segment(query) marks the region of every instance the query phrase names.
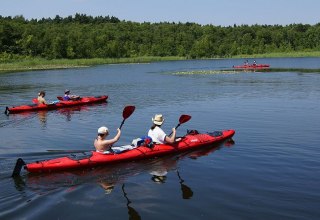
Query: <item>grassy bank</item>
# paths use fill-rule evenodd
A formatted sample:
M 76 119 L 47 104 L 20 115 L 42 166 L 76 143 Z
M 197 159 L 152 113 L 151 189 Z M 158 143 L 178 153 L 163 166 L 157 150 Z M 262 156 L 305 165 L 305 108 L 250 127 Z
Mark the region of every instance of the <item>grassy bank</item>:
M 138 57 L 134 58 L 110 58 L 104 59 L 100 58 L 86 59 L 57 59 L 49 60 L 41 58 L 26 58 L 7 60 L 0 62 L 0 73 L 7 72 L 29 71 L 34 70 L 46 70 L 55 69 L 76 68 L 80 68 L 104 64 L 112 64 L 135 63 L 146 63 L 160 61 L 187 60 L 185 57 Z M 320 51 L 313 52 L 299 52 L 277 53 L 260 54 L 248 55 L 242 55 L 234 56 L 231 58 L 273 58 L 296 57 L 320 57 Z
M 112 58 L 104 59 L 100 58 L 86 59 L 56 59 L 50 60 L 39 58 L 24 58 L 20 59 L 8 60 L 0 63 L 0 72 L 15 72 L 20 71 L 43 70 L 57 69 L 76 68 L 80 68 L 104 64 L 112 64 L 135 63 L 146 63 L 160 61 L 183 60 L 186 58 L 178 57 L 138 57 L 136 58 L 117 58 L 119 59 Z
M 291 58 L 298 57 L 320 57 L 320 51 L 311 51 L 313 52 L 305 51 L 301 51 L 299 52 L 290 52 L 272 53 L 263 54 L 245 55 L 247 54 L 242 55 L 238 55 L 233 57 L 234 58 L 276 58 L 293 57 Z

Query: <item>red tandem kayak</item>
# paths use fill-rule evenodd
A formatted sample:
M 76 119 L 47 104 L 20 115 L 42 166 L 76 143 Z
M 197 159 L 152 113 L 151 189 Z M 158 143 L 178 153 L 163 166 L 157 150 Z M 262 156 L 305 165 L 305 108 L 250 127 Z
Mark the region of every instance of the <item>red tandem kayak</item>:
M 271 66 L 268 64 L 257 64 L 255 65 L 245 65 L 233 66 L 233 68 L 240 69 L 261 69 L 268 68 Z
M 39 161 L 26 164 L 20 157 L 17 161 L 17 163 L 12 175 L 19 175 L 22 167 L 29 172 L 53 172 L 65 170 L 85 168 L 125 161 L 131 161 L 156 157 L 164 155 L 177 153 L 189 150 L 197 149 L 215 144 L 220 143 L 229 139 L 235 134 L 235 130 L 225 130 L 221 131 L 217 131 L 209 133 L 199 133 L 196 131 L 190 132 L 180 139 L 182 140 L 171 145 L 165 144 L 153 144 L 151 147 L 144 145 L 128 150 L 123 151 L 120 153 L 109 152 L 106 154 L 94 151 L 81 153 L 54 159 Z
M 69 107 L 73 106 L 84 105 L 93 103 L 97 103 L 106 101 L 109 97 L 104 95 L 103 96 L 99 96 L 83 97 L 78 100 L 74 101 L 66 101 L 60 100 L 59 102 L 51 104 L 36 104 L 24 105 L 13 107 L 6 107 L 6 111 L 5 112 L 6 114 L 11 113 L 16 113 L 28 111 L 50 110 L 61 108 Z

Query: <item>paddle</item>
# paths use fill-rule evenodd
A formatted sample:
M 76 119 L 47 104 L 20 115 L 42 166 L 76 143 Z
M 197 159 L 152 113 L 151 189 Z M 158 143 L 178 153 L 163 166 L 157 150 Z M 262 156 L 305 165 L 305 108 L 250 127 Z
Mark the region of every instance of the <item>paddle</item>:
M 6 114 L 8 116 L 10 112 L 8 107 L 6 107 L 4 114 Z
M 37 98 L 33 98 L 32 101 L 34 104 L 38 104 L 38 99 Z
M 135 110 L 135 106 L 126 106 L 123 111 L 123 120 L 119 128 L 120 129 L 121 129 L 126 119 L 131 116 L 131 115 L 134 111 Z
M 126 106 L 123 110 L 123 120 L 120 126 L 120 130 L 121 129 L 126 119 L 131 116 L 131 115 L 134 111 L 135 110 L 135 106 Z M 51 149 L 46 151 L 50 152 L 65 153 L 78 153 L 87 152 L 87 150 L 53 150 Z
M 182 124 L 190 120 L 191 118 L 191 116 L 189 115 L 181 115 L 179 119 L 179 123 L 178 124 L 175 128 L 176 129 Z M 172 134 L 172 131 L 169 136 L 169 138 Z
M 23 166 L 27 165 L 26 164 L 23 160 L 24 159 L 18 158 L 16 162 L 16 165 L 15 165 L 13 173 L 12 173 L 11 177 L 14 177 L 20 175 L 20 172 Z

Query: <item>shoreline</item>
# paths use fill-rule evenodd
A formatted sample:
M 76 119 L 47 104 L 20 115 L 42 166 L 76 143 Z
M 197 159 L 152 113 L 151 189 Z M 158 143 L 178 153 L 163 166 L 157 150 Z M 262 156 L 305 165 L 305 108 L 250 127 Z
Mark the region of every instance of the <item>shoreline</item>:
M 186 60 L 186 58 L 180 57 L 137 57 L 133 58 L 106 58 L 78 59 L 57 59 L 49 60 L 41 58 L 26 58 L 10 60 L 9 62 L 0 62 L 0 74 L 2 73 L 21 72 L 28 71 L 47 70 L 62 69 L 83 68 L 87 68 L 93 66 L 99 65 L 114 64 L 134 64 L 156 62 L 167 61 L 182 60 Z
M 135 57 L 133 58 L 103 58 L 81 59 L 59 59 L 49 60 L 41 58 L 25 58 L 19 59 L 9 60 L 9 62 L 0 62 L 0 74 L 3 73 L 22 72 L 26 71 L 49 70 L 62 69 L 83 68 L 87 68 L 92 66 L 110 64 L 134 64 L 167 61 L 192 60 L 185 57 Z M 230 57 L 204 58 L 200 59 L 237 59 L 241 58 L 245 59 L 266 58 L 282 58 L 315 57 L 320 57 L 320 51 L 315 52 L 273 53 L 266 54 L 244 55 L 239 55 Z

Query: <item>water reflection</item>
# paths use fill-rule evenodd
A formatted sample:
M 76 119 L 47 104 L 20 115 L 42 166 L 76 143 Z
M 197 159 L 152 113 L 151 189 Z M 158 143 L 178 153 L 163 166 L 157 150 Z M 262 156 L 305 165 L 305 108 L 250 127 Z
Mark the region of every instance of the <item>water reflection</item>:
M 64 108 L 60 109 L 59 108 L 57 112 L 62 115 L 66 117 L 66 121 L 71 121 L 72 117 L 72 115 L 76 113 L 77 112 L 84 111 L 88 111 L 89 109 L 89 107 L 87 106 L 76 106 L 69 108 Z
M 130 206 L 131 202 L 128 197 L 126 192 L 125 191 L 125 184 L 122 184 L 122 189 L 123 195 L 126 199 L 127 200 L 127 204 L 126 204 L 127 206 L 129 218 L 129 220 L 140 220 L 141 218 L 141 217 L 137 211 L 133 208 Z
M 37 113 L 39 121 L 42 126 L 42 127 L 46 127 L 47 123 L 47 113 L 49 112 L 45 111 L 41 111 L 37 112 Z
M 189 199 L 193 196 L 193 192 L 190 187 L 185 184 L 184 185 L 184 180 L 182 179 L 178 170 L 177 169 L 177 174 L 180 181 L 181 188 L 182 194 L 182 198 L 185 199 Z

